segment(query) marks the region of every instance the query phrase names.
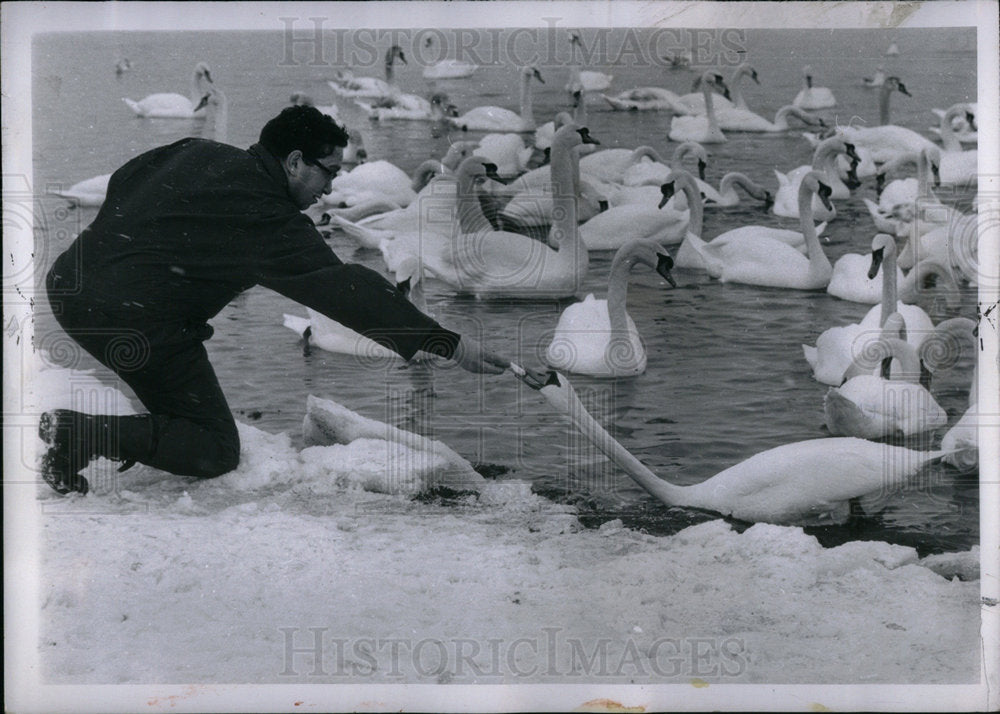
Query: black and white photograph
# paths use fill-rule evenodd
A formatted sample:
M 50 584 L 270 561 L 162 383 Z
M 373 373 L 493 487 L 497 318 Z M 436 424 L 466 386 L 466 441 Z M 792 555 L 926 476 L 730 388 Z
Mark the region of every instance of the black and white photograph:
M 3 63 L 5 709 L 14 712 L 441 711 L 995 711 L 1000 705 L 1000 382 L 1000 196 L 998 7 L 997 2 L 603 2 L 6 2 L 0 7 Z

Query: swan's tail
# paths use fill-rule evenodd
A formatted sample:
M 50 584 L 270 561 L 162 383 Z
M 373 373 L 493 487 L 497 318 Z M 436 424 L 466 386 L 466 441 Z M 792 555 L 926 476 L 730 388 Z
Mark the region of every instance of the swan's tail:
M 145 112 L 138 102 L 127 98 L 122 98 L 123 102 L 139 117 L 145 117 Z
M 285 313 L 284 316 L 283 325 L 297 333 L 301 338 L 304 334 L 306 329 L 310 327 L 311 323 L 309 318 L 289 314 Z

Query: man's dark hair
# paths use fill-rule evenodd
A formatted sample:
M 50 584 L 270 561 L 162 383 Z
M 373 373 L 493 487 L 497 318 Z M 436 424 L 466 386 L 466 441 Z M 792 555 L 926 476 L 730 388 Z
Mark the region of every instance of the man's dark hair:
M 272 155 L 283 160 L 291 151 L 299 149 L 307 160 L 315 160 L 327 156 L 337 148 L 346 146 L 349 138 L 347 132 L 330 117 L 312 106 L 298 105 L 285 108 L 279 115 L 268 121 L 261 131 L 259 141 Z

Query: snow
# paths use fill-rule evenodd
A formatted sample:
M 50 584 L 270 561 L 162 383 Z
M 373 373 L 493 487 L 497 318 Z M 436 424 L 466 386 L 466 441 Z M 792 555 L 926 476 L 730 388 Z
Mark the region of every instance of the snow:
M 979 550 L 919 559 L 912 548 L 880 542 L 852 542 L 828 550 L 798 528 L 759 524 L 739 533 L 721 519 L 702 523 L 669 537 L 645 535 L 612 520 L 593 530 L 582 527 L 573 508 L 535 495 L 526 481 L 489 481 L 449 499 L 414 499 L 449 462 L 439 452 L 367 434 L 343 444 L 314 444 L 298 450 L 289 434 L 271 434 L 241 423 L 242 459 L 237 471 L 209 481 L 177 477 L 141 465 L 119 475 L 109 461 L 91 466 L 93 493 L 63 497 L 40 485 L 39 642 L 42 681 L 54 684 L 309 683 L 540 683 L 569 681 L 711 683 L 979 683 Z

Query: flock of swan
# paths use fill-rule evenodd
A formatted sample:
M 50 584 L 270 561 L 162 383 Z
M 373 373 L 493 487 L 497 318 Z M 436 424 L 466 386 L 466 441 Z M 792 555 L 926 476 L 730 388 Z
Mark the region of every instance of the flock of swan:
M 490 300 L 580 299 L 565 308 L 554 327 L 544 357 L 551 370 L 597 378 L 626 378 L 644 374 L 649 359 L 639 329 L 626 308 L 632 270 L 651 269 L 673 286 L 672 270 L 702 271 L 716 281 L 775 289 L 824 292 L 835 298 L 873 306 L 859 324 L 830 326 L 802 351 L 815 380 L 829 388 L 822 405 L 830 435 L 766 450 L 695 486 L 676 486 L 652 474 L 576 404 L 566 377 L 553 371 L 540 391 L 634 480 L 663 502 L 778 523 L 843 521 L 850 501 L 906 483 L 924 465 L 940 458 L 965 467 L 976 465 L 975 382 L 972 374 L 969 412 L 933 452 L 885 444 L 886 439 L 931 432 L 947 425 L 947 417 L 932 395 L 930 375 L 944 364 L 939 353 L 973 348 L 975 323 L 963 316 L 936 324 L 914 301 L 932 275 L 949 296 L 976 281 L 976 215 L 940 201 L 933 191 L 943 184 L 975 190 L 977 165 L 975 103 L 960 103 L 938 113 L 937 142 L 890 121 L 889 104 L 892 93 L 909 93 L 900 78 L 880 72 L 864 83 L 878 89 L 882 123 L 867 127 L 830 127 L 819 110 L 838 104 L 806 66 L 802 91 L 770 120 L 751 110 L 739 87 L 744 78 L 762 82 L 752 65 L 740 64 L 726 77 L 714 69 L 700 71 L 691 94 L 678 94 L 662 87 L 638 87 L 611 94 L 614 75 L 582 69 L 574 34 L 564 108 L 546 124 L 536 123 L 533 87 L 547 81 L 536 66 L 518 69 L 518 109 L 487 105 L 459 109 L 440 92 L 428 97 L 401 91 L 392 68 L 407 58 L 397 45 L 384 54 L 384 77 L 365 77 L 345 68 L 327 83 L 338 99 L 320 111 L 344 117 L 346 104 L 376 122 L 423 120 L 442 125 L 456 136 L 446 156 L 426 161 L 410 176 L 386 158 L 361 162 L 334 178 L 329 195 L 310 214 L 324 230 L 339 230 L 365 248 L 378 250 L 390 272 L 417 297 L 421 283 L 434 281 L 442 291 Z M 810 164 L 776 168 L 773 191 L 733 166 L 716 188 L 703 180 L 708 145 L 728 142 L 727 132 L 788 133 L 793 121 L 816 146 Z M 665 111 L 675 152 L 665 159 L 653 145 L 605 149 L 587 129 L 587 99 L 611 112 Z M 124 100 L 138 117 L 214 116 L 214 138 L 225 142 L 226 100 L 204 63 L 196 65 L 189 95 L 153 94 L 140 101 Z M 820 236 L 838 216 L 835 204 L 853 200 L 865 180 L 881 189 L 878 203 L 865 199 L 872 223 L 857 227 L 859 253 L 844 255 L 832 265 Z M 286 315 L 286 324 L 315 348 L 374 355 L 379 347 L 312 312 L 308 318 Z M 759 201 L 770 216 L 798 220 L 795 229 L 770 219 L 706 236 L 703 213 L 750 200 Z M 615 251 L 604 295 L 580 293 L 596 251 Z M 479 68 L 446 59 L 423 72 L 426 78 L 469 78 Z M 79 203 L 99 205 L 107 177 L 96 177 L 90 187 L 77 186 Z M 421 199 L 430 195 L 442 209 L 437 222 L 419 214 Z M 917 206 L 939 207 L 937 222 L 916 219 Z M 300 93 L 292 103 L 313 103 Z

